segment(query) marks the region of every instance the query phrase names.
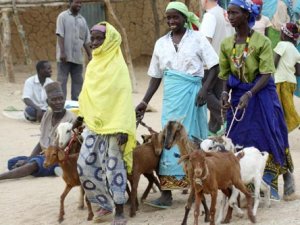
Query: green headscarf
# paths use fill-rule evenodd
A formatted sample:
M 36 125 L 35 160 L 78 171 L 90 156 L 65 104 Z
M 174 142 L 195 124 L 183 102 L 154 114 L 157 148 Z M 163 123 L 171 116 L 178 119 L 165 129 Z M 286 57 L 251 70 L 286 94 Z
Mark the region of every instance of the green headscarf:
M 192 24 L 193 24 L 199 28 L 200 24 L 199 19 L 200 18 L 193 13 L 194 12 L 189 12 L 187 7 L 184 3 L 180 2 L 171 2 L 167 5 L 166 10 L 173 9 L 177 10 L 183 14 L 187 17 L 187 27 L 190 29 L 192 29 Z

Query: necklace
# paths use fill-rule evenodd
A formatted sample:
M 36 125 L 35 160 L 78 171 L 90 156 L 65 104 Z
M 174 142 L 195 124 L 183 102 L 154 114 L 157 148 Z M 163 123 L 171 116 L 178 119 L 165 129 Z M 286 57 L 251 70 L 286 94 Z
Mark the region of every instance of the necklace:
M 242 54 L 240 58 L 239 56 L 237 59 L 236 52 L 237 52 L 236 49 L 237 36 L 235 33 L 235 38 L 233 47 L 232 52 L 232 60 L 234 64 L 234 66 L 238 69 L 239 69 L 243 66 L 248 55 L 248 50 L 249 52 L 248 45 L 249 47 L 250 38 L 252 34 L 252 30 L 250 30 L 248 35 L 246 39 L 246 44 Z
M 170 36 L 173 44 L 173 47 L 174 45 L 176 52 L 178 50 L 179 44 L 178 42 L 178 44 L 176 43 L 175 42 L 173 38 L 173 34 L 172 32 Z

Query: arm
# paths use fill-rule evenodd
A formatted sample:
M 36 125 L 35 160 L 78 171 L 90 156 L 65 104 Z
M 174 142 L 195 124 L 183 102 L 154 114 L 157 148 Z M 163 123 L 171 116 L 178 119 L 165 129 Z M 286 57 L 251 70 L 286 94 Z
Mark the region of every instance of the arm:
M 264 88 L 267 84 L 270 78 L 271 74 L 263 74 L 260 79 L 259 79 L 255 85 L 251 90 L 246 92 L 240 99 L 238 106 L 239 109 L 243 109 L 246 108 L 251 97 Z
M 41 108 L 35 104 L 34 103 L 30 98 L 24 98 L 23 100 L 26 105 L 29 106 L 30 106 L 37 110 L 37 118 L 36 118 L 38 122 L 41 121 L 42 115 L 43 117 L 43 112 Z
M 34 148 L 30 156 L 31 157 L 39 155 L 42 151 L 42 149 L 39 142 L 38 142 L 36 146 Z
M 208 73 L 207 78 L 202 87 L 199 91 L 199 93 L 198 93 L 195 105 L 199 107 L 200 106 L 204 106 L 202 105 L 206 104 L 207 93 L 209 89 L 211 86 L 212 82 L 216 79 L 217 75 L 219 72 L 219 65 L 216 65 L 214 66 L 208 70 Z
M 65 53 L 64 42 L 64 38 L 59 35 L 57 35 L 59 48 L 60 48 L 60 60 L 63 62 L 67 62 L 67 58 Z
M 86 43 L 85 45 L 84 43 L 84 48 L 87 54 L 89 62 L 92 58 L 91 50 L 90 46 L 90 43 Z
M 296 74 L 294 75 L 299 76 L 300 76 L 300 64 L 298 63 L 297 62 L 295 66 Z
M 158 88 L 161 82 L 162 78 L 156 78 L 152 77 L 149 83 L 148 88 L 142 102 L 135 108 L 137 109 L 135 109 L 138 116 L 139 117 L 143 117 L 144 113 L 145 113 L 147 106 L 147 105 L 150 101 L 153 95 L 154 95 Z
M 276 70 L 279 62 L 280 60 L 280 58 L 281 56 L 279 54 L 275 53 L 274 56 L 274 63 Z

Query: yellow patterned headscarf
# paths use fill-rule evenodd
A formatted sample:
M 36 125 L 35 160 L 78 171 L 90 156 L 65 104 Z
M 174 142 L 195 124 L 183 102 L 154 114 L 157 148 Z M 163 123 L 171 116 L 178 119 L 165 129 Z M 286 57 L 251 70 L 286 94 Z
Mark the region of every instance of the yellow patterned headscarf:
M 129 72 L 121 51 L 121 37 L 118 31 L 113 26 L 106 22 L 102 22 L 99 24 L 105 24 L 106 28 L 106 37 L 102 45 L 92 51 L 93 57 L 87 66 L 83 86 L 79 98 L 79 114 L 83 116 L 86 124 L 89 129 L 95 133 L 104 135 L 109 134 L 124 133 L 128 134 L 128 141 L 126 144 L 123 157 L 127 167 L 127 171 L 130 173 L 132 169 L 132 151 L 135 146 L 136 141 L 136 121 L 134 108 L 133 104 L 131 82 L 130 81 Z
M 183 14 L 187 17 L 187 27 L 190 29 L 192 29 L 192 24 L 193 24 L 199 28 L 200 24 L 199 19 L 198 15 L 197 17 L 193 12 L 188 11 L 188 9 L 186 5 L 184 3 L 180 2 L 170 2 L 167 6 L 166 11 L 170 9 L 174 9 L 177 10 Z

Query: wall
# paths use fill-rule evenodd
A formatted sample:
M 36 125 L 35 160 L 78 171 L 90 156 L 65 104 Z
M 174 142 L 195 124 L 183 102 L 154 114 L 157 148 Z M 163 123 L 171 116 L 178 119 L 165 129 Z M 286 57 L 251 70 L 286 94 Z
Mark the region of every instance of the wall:
M 150 0 L 125 0 L 125 1 L 112 3 L 116 13 L 127 32 L 132 58 L 134 59 L 144 55 L 151 55 L 156 38 L 155 33 L 153 14 L 151 7 Z M 55 50 L 56 42 L 55 29 L 56 17 L 61 11 L 65 10 L 67 6 L 58 6 L 54 7 L 37 7 L 20 9 L 19 12 L 20 21 L 24 27 L 30 50 L 31 57 L 33 61 L 44 59 L 55 61 Z M 23 49 L 17 31 L 15 24 L 11 21 L 12 37 L 12 54 L 14 64 L 24 64 L 24 58 Z M 167 32 L 168 29 L 164 17 L 164 12 L 168 1 L 161 0 L 157 0 L 157 7 L 159 16 L 160 32 L 160 36 Z M 106 17 L 108 21 L 114 25 L 115 24 L 110 14 L 106 11 Z M 191 1 L 193 11 L 196 11 L 198 6 L 197 1 Z

